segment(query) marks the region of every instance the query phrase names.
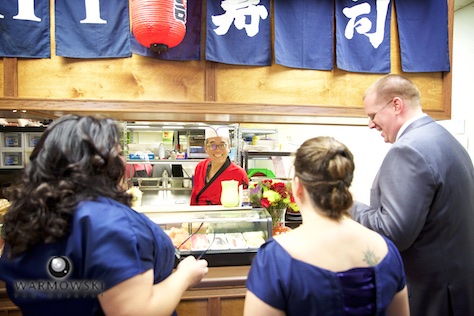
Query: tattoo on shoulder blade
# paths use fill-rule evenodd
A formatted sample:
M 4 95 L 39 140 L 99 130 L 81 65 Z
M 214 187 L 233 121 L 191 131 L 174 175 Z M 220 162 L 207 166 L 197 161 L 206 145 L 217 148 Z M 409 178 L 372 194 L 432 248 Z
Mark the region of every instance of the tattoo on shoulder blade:
M 372 250 L 368 249 L 363 254 L 364 257 L 363 260 L 364 261 L 370 266 L 375 266 L 379 262 L 379 258 L 375 256 L 374 252 Z

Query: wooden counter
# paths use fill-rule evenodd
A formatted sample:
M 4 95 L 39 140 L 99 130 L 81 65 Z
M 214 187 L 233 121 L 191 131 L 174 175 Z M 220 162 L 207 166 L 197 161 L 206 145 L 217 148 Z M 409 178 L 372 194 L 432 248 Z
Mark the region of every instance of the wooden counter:
M 209 269 L 209 273 L 197 286 L 185 292 L 181 301 L 177 308 L 178 316 L 217 316 L 221 315 L 230 316 L 237 315 L 241 316 L 243 313 L 244 300 L 246 291 L 245 284 L 250 266 L 230 266 L 226 267 L 214 267 Z M 0 316 L 18 316 L 22 314 L 17 307 L 10 301 L 7 295 L 4 282 L 0 282 Z
M 227 267 L 216 267 L 210 268 L 208 274 L 199 285 L 185 292 L 177 310 L 179 316 L 216 316 L 223 315 L 228 316 L 239 315 L 243 315 L 244 300 L 246 291 L 245 284 L 250 266 L 229 266 Z
M 17 316 L 21 315 L 21 313 L 17 307 L 10 300 L 7 294 L 4 282 L 0 281 L 0 316 Z

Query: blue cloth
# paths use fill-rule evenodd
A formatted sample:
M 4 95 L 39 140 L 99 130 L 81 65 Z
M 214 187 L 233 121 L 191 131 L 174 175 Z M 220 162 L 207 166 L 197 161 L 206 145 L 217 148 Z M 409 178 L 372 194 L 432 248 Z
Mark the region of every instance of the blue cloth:
M 384 237 L 388 246 L 388 253 L 376 267 L 357 268 L 337 273 L 320 268 L 292 258 L 280 244 L 271 239 L 262 246 L 253 260 L 247 281 L 247 288 L 261 300 L 277 309 L 285 311 L 286 315 L 385 315 L 385 311 L 396 293 L 405 287 L 405 278 L 403 264 L 399 252 L 391 241 Z
M 182 42 L 175 47 L 171 48 L 167 52 L 163 52 L 159 54 L 152 51 L 148 48 L 139 44 L 133 34 L 131 34 L 131 47 L 132 53 L 143 56 L 167 60 L 174 60 L 178 61 L 191 60 L 200 60 L 201 22 L 202 0 L 187 1 L 186 29 L 186 33 Z
M 429 1 L 398 1 L 395 6 L 400 42 L 401 63 L 403 72 L 429 72 L 450 71 L 449 50 L 448 21 L 448 2 L 444 0 L 433 0 Z
M 74 216 L 70 236 L 59 242 L 39 245 L 11 261 L 5 255 L 0 258 L 0 278 L 6 282 L 8 294 L 13 302 L 19 306 L 24 316 L 33 315 L 103 315 L 97 295 L 90 295 L 93 289 L 107 290 L 124 281 L 153 268 L 154 274 L 154 284 L 162 281 L 172 273 L 174 262 L 174 248 L 169 238 L 163 230 L 144 215 L 136 212 L 130 208 L 110 199 L 100 198 L 98 200 L 81 202 Z M 97 287 L 85 289 L 77 298 L 70 291 L 57 291 L 53 293 L 40 290 L 39 281 L 51 285 L 55 281 L 66 286 L 78 280 L 88 280 L 96 282 Z M 70 262 L 70 271 L 65 278 L 54 278 L 49 271 L 49 261 L 55 256 L 61 256 Z M 33 286 L 27 291 L 15 290 L 21 281 Z M 9 251 L 7 245 L 4 254 Z
M 0 57 L 40 58 L 49 58 L 51 54 L 50 39 L 50 1 L 30 1 L 25 2 L 20 6 L 18 1 L 0 1 L 0 15 L 3 15 L 0 19 Z
M 355 2 L 351 0 L 336 1 L 336 58 L 337 68 L 353 72 L 380 73 L 390 73 L 390 34 L 391 12 L 391 0 L 372 0 L 361 2 Z
M 333 70 L 333 45 L 334 39 L 333 32 L 334 4 L 332 0 L 320 0 L 316 1 L 296 0 L 274 0 L 275 56 L 276 63 L 285 66 L 295 68 L 322 70 Z
M 228 64 L 262 66 L 267 66 L 271 65 L 271 36 L 270 13 L 270 0 L 262 0 L 258 1 L 207 1 L 206 60 Z
M 56 55 L 61 56 L 75 58 L 108 58 L 131 57 L 130 38 L 129 0 L 102 0 L 96 3 L 92 1 L 87 2 L 74 0 L 57 0 L 55 3 L 55 26 L 56 48 Z

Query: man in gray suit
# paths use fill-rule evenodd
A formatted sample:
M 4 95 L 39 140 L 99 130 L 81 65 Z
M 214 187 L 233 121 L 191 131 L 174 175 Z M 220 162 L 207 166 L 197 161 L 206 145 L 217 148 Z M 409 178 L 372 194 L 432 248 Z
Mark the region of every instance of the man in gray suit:
M 359 202 L 355 202 L 352 211 L 353 218 L 364 225 L 390 238 L 397 246 L 404 261 L 409 293 L 411 316 L 425 316 L 474 315 L 474 173 L 473 164 L 467 152 L 451 134 L 431 118 L 422 112 L 419 89 L 409 80 L 397 75 L 387 75 L 372 84 L 365 93 L 363 98 L 365 111 L 369 117 L 369 127 L 378 130 L 385 141 L 393 144 L 384 159 L 371 189 L 370 207 Z

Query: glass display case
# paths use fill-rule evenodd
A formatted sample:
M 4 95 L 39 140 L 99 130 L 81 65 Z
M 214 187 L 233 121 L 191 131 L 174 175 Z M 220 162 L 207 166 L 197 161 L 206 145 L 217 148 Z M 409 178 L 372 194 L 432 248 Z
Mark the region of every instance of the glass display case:
M 205 258 L 211 267 L 224 266 L 246 265 L 250 264 L 258 249 L 272 234 L 272 220 L 266 209 L 246 207 L 227 208 L 219 205 L 199 206 L 182 206 L 168 207 L 164 210 L 158 210 L 159 206 L 148 205 L 136 207 L 136 210 L 145 214 L 154 222 L 162 227 L 171 239 L 176 249 L 177 264 L 181 258 L 191 255 Z

